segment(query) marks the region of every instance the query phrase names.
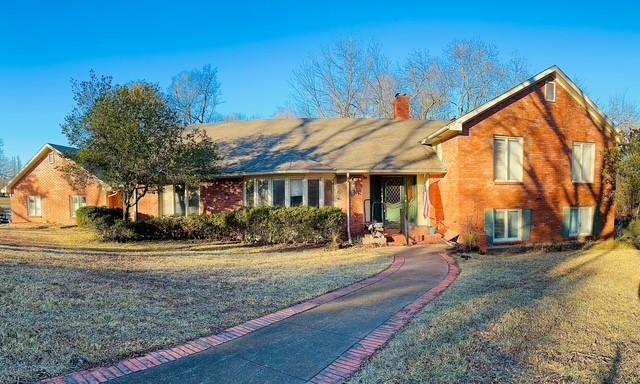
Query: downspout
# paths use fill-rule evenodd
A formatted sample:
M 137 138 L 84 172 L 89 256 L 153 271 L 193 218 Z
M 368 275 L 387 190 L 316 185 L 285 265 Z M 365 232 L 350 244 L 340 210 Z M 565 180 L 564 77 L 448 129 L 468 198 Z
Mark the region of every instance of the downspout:
M 351 193 L 350 174 L 348 171 L 346 175 L 347 179 L 347 226 L 348 244 L 352 245 L 351 228 Z
M 406 246 L 411 247 L 409 232 L 409 215 L 408 208 L 409 210 L 408 194 L 409 182 L 407 177 L 405 175 L 404 180 L 404 184 L 403 209 L 404 213 L 403 214 L 403 229 L 405 236 Z

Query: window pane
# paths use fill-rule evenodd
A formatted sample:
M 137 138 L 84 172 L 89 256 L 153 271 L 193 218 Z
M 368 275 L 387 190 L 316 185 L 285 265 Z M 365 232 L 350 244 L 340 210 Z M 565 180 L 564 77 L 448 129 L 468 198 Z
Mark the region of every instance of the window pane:
M 245 199 L 246 199 L 245 203 L 246 207 L 251 208 L 255 207 L 254 206 L 254 180 L 252 179 L 247 179 L 245 182 Z
M 186 212 L 186 189 L 184 185 L 174 185 L 174 216 L 184 216 Z
M 505 211 L 497 211 L 495 212 L 494 221 L 494 238 L 497 239 L 504 239 L 505 237 Z
M 299 179 L 291 179 L 290 182 L 290 206 L 301 206 L 303 203 L 303 180 Z
M 579 143 L 573 146 L 572 163 L 572 175 L 573 181 L 582 181 L 582 166 L 581 168 L 582 160 L 582 147 Z
M 574 236 L 578 235 L 579 225 L 579 209 L 577 208 L 571 208 L 570 213 L 570 227 L 569 229 L 570 235 Z
M 272 181 L 273 195 L 273 205 L 276 206 L 281 206 L 279 207 L 285 206 L 285 180 L 280 179 Z
M 258 198 L 257 205 L 260 206 L 268 206 L 269 204 L 269 181 L 266 179 L 258 179 L 257 182 L 257 188 Z
M 331 180 L 326 180 L 325 178 L 324 183 L 324 206 L 333 206 L 333 181 Z
M 523 153 L 522 142 L 518 139 L 513 140 L 509 140 L 509 167 L 508 165 L 509 173 L 509 180 L 516 181 L 521 181 L 523 174 Z
M 593 182 L 593 177 L 595 158 L 595 144 L 583 144 L 582 147 L 583 148 L 582 155 L 582 181 L 589 182 Z
M 76 211 L 80 208 L 86 206 L 86 196 L 72 196 L 71 201 L 71 208 L 70 206 L 71 212 L 71 217 L 76 217 Z
M 546 83 L 546 90 L 545 92 L 547 101 L 555 101 L 555 83 L 553 82 L 550 82 Z
M 507 161 L 506 150 L 506 144 L 505 139 L 501 138 L 495 138 L 494 141 L 494 146 L 495 150 L 494 157 L 494 164 L 495 180 L 506 180 L 507 172 L 506 159 Z
M 200 193 L 199 186 L 195 188 L 189 188 L 187 191 L 187 201 L 188 199 L 187 214 L 189 215 L 196 214 L 200 214 Z
M 580 235 L 587 235 L 591 234 L 592 230 L 592 216 L 590 207 L 580 207 L 579 210 L 579 221 Z
M 39 196 L 29 196 L 28 199 L 28 212 L 29 216 L 39 217 L 42 216 L 42 212 L 41 199 Z
M 518 211 L 509 211 L 508 214 L 508 238 L 515 239 L 521 237 L 519 236 L 520 216 L 520 212 Z
M 308 182 L 308 206 L 313 207 L 319 207 L 320 199 L 320 184 L 318 179 L 309 179 Z
M 174 206 L 173 185 L 167 185 L 162 188 L 161 195 L 161 207 L 163 216 L 170 216 L 174 214 Z

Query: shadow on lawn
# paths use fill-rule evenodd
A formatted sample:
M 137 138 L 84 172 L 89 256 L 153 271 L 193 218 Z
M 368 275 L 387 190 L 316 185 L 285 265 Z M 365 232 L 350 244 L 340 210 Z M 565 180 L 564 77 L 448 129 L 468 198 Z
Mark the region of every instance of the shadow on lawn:
M 467 339 L 478 341 L 480 354 L 470 357 L 470 366 L 477 364 L 494 364 L 505 367 L 496 379 L 509 382 L 523 380 L 522 373 L 529 363 L 525 360 L 529 352 L 558 341 L 558 331 L 554 324 L 554 319 L 545 319 L 537 325 L 527 315 L 531 312 L 523 311 L 523 317 L 514 323 L 508 325 L 508 330 L 493 330 L 492 326 L 505 316 L 515 318 L 512 312 L 534 306 L 551 296 L 557 300 L 565 300 L 562 295 L 578 290 L 597 273 L 589 267 L 613 251 L 604 250 L 574 264 L 571 260 L 583 256 L 583 252 L 535 256 L 530 260 L 519 257 L 509 260 L 509 256 L 502 259 L 511 265 L 494 278 L 485 276 L 468 276 L 464 281 L 471 296 L 459 304 L 472 303 L 492 295 L 496 302 L 488 298 L 489 307 L 473 308 L 477 312 L 457 325 Z M 493 331 L 514 336 L 506 348 L 495 340 Z M 571 318 L 571 305 L 564 305 L 562 316 L 564 320 Z M 619 369 L 620 362 L 613 361 L 615 372 Z M 561 381 L 568 379 L 563 377 L 555 377 Z M 612 369 L 610 376 L 615 377 Z M 482 361 L 489 356 L 489 361 Z M 551 357 L 554 362 L 556 357 Z
M 391 345 L 372 365 L 372 371 L 366 371 L 354 382 L 365 384 L 384 371 L 389 377 L 377 377 L 378 381 L 399 382 L 425 382 L 425 372 L 431 372 L 430 382 L 464 382 L 472 379 L 476 382 L 519 382 L 531 377 L 529 353 L 557 342 L 560 331 L 554 326 L 558 316 L 570 320 L 572 308 L 568 304 L 561 314 L 556 313 L 553 318 L 531 320 L 531 309 L 546 299 L 563 300 L 564 293 L 578 290 L 597 273 L 590 267 L 614 250 L 602 250 L 581 260 L 572 260 L 583 257 L 584 253 L 559 253 L 539 255 L 496 256 L 479 256 L 485 260 L 472 260 L 468 262 L 458 258 L 463 275 L 443 296 L 419 315 L 410 331 L 400 337 L 397 343 Z M 615 382 L 621 363 L 620 350 L 615 358 L 611 357 L 612 367 L 610 372 L 601 373 Z M 544 375 L 539 381 L 565 381 L 571 379 L 553 371 L 533 372 Z M 472 263 L 492 263 L 483 268 Z M 548 359 L 561 363 L 554 354 Z M 510 319 L 506 322 L 500 322 L 505 316 Z M 404 364 L 398 365 L 398 357 Z M 605 357 L 608 366 L 610 357 Z
M 607 375 L 603 380 L 603 384 L 612 384 L 617 382 L 619 375 L 622 363 L 622 355 L 620 345 L 616 345 L 616 353 L 610 370 Z

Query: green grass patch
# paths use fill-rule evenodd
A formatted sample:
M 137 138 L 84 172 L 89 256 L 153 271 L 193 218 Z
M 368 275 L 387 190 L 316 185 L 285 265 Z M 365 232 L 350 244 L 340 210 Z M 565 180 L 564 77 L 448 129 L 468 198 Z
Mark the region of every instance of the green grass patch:
M 145 251 L 139 243 L 135 252 L 108 252 L 88 256 L 79 251 L 0 250 L 0 378 L 0 382 L 30 382 L 76 370 L 97 366 L 213 333 L 373 275 L 390 265 L 394 250 L 390 248 L 369 249 L 357 248 L 341 250 L 312 249 L 292 251 L 271 248 L 208 246 L 208 250 L 174 250 L 158 252 L 152 244 Z
M 469 260 L 457 259 L 463 271 L 457 282 L 441 297 L 419 314 L 352 382 L 357 383 L 427 383 L 498 382 L 553 383 L 568 382 L 591 383 L 640 383 L 640 251 L 621 243 L 605 243 L 587 251 L 552 253 L 533 253 L 511 256 L 478 256 Z

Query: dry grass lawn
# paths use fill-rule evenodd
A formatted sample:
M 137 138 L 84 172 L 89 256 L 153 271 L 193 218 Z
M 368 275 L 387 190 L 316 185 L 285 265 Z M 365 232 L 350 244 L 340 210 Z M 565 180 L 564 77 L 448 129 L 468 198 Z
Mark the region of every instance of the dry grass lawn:
M 291 251 L 263 248 L 209 246 L 208 250 L 186 250 L 158 251 L 154 245 L 136 244 L 137 252 L 91 252 L 72 250 L 15 249 L 0 246 L 0 382 L 29 382 L 71 371 L 96 366 L 212 333 L 348 284 L 379 272 L 390 264 L 394 248 L 333 250 L 314 249 Z M 38 243 L 37 230 L 24 236 L 2 230 L 0 243 L 5 243 L 8 238 L 29 238 L 32 244 Z M 41 235 L 51 244 L 55 236 Z
M 640 383 L 640 251 L 621 243 L 605 243 L 589 250 L 571 253 L 529 254 L 510 256 L 478 256 L 468 260 L 458 259 L 462 273 L 457 283 L 439 299 L 427 308 L 373 360 L 371 364 L 354 379 L 353 383 L 490 383 Z
M 221 245 L 209 242 L 187 241 L 180 242 L 166 241 L 154 241 L 127 243 L 104 242 L 100 241 L 92 230 L 78 228 L 74 226 L 67 226 L 28 224 L 13 224 L 0 226 L 0 245 L 40 248 L 65 248 L 92 251 L 112 251 L 143 252 L 177 250 L 184 251 L 218 249 Z

